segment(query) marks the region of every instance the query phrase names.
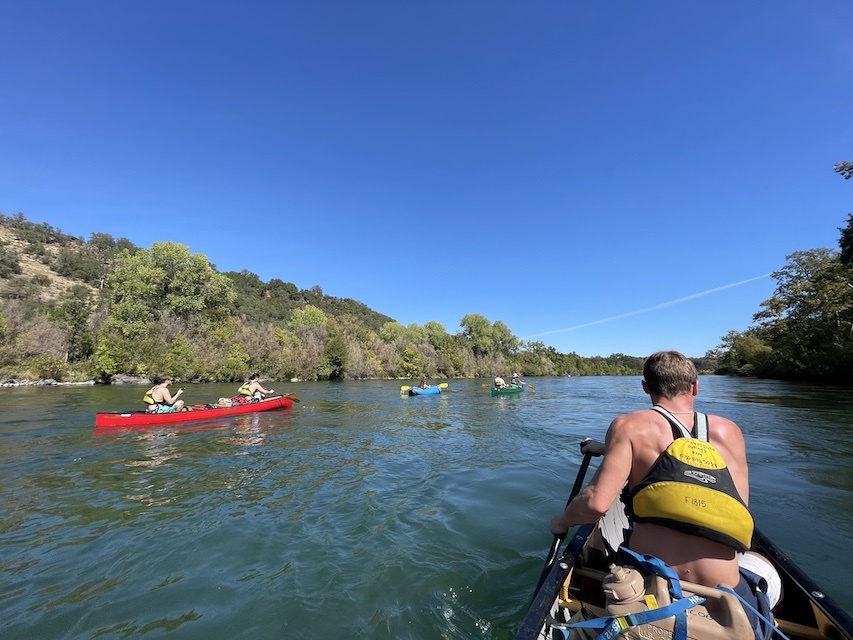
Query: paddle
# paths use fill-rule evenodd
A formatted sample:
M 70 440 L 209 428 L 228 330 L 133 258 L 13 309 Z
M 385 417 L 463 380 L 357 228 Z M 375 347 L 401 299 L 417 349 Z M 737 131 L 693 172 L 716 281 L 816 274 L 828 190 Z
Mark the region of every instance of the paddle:
M 564 536 L 554 536 L 554 538 L 544 567 L 534 592 L 534 598 L 547 578 L 550 573 L 557 556 L 560 545 Z M 582 462 L 572 490 L 566 504 L 566 508 L 577 495 L 580 491 L 592 454 L 588 452 L 584 454 Z
M 437 385 L 437 386 L 443 389 L 445 389 L 449 387 L 448 383 L 441 383 Z M 413 388 L 410 386 L 401 386 L 401 392 L 410 390 Z
M 271 396 L 267 399 L 272 399 L 278 397 L 280 397 L 287 398 L 296 403 L 299 403 L 300 401 L 299 399 L 295 397 L 291 392 L 290 394 L 286 394 L 275 396 Z

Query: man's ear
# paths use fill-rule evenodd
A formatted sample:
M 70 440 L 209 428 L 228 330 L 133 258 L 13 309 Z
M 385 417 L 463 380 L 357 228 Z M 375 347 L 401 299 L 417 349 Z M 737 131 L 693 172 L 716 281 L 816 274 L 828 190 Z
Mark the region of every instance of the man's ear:
M 693 398 L 694 397 L 698 396 L 699 382 L 697 379 L 693 384 L 691 390 Z
M 650 391 L 647 382 L 644 380 L 641 381 L 643 390 L 646 394 L 650 394 Z

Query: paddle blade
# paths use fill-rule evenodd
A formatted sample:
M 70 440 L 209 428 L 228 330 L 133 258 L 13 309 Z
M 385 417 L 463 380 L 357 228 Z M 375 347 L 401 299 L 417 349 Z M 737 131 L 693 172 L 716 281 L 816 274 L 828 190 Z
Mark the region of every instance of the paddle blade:
M 292 394 L 287 394 L 283 397 L 285 397 L 289 399 L 293 402 L 295 403 L 299 403 L 300 401 L 299 399 Z
M 437 386 L 444 389 L 448 388 L 448 383 L 441 383 L 438 385 Z
M 484 388 L 486 388 L 492 386 L 490 383 L 483 383 L 481 386 Z
M 409 386 L 401 386 L 401 392 L 412 390 L 410 389 L 413 387 Z
M 537 388 L 534 385 L 530 384 L 526 385 L 532 390 L 534 390 Z

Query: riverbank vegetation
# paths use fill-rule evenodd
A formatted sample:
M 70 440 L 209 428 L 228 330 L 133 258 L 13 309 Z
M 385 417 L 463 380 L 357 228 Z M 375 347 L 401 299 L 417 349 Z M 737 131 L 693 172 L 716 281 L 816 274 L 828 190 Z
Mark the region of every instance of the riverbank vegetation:
M 503 323 L 473 312 L 461 318 L 459 331 L 451 333 L 437 321 L 405 326 L 355 300 L 325 295 L 318 285 L 305 290 L 277 278 L 265 282 L 248 270 L 221 273 L 204 257 L 175 242 L 154 243 L 150 249 L 139 248 L 127 239 L 94 232 L 88 241 L 65 234 L 49 225 L 30 222 L 22 215 L 0 216 L 0 380 L 112 381 L 117 376 L 154 377 L 168 373 L 183 381 L 239 381 L 255 370 L 267 379 L 341 379 L 490 377 L 517 371 L 526 376 L 549 375 L 640 375 L 643 358 L 620 354 L 588 358 L 573 353 L 562 354 L 540 342 L 523 342 Z M 698 363 L 706 372 L 714 363 L 706 360 Z
M 839 228 L 838 250 L 822 248 L 799 251 L 787 256 L 786 264 L 771 275 L 778 281 L 773 296 L 761 304 L 761 310 L 754 315 L 755 325 L 744 330 L 729 332 L 718 349 L 708 355 L 719 361 L 719 373 L 772 378 L 849 384 L 853 382 L 853 214 L 848 214 L 846 226 Z M 853 163 L 843 162 L 835 166 L 835 172 L 848 181 L 853 176 Z
M 186 381 L 235 381 L 255 370 L 268 379 L 334 380 L 342 379 L 490 377 L 517 371 L 524 376 L 601 375 L 641 375 L 643 358 L 621 354 L 590 358 L 560 353 L 540 342 L 522 342 L 501 320 L 491 321 L 477 312 L 463 316 L 454 334 L 435 321 L 405 326 L 353 299 L 327 296 L 318 285 L 305 290 L 277 278 L 264 282 L 250 270 L 220 273 L 205 257 L 176 242 L 154 243 L 150 249 L 137 248 L 130 240 L 94 232 L 88 241 L 65 234 L 49 225 L 32 223 L 21 214 L 0 217 L 0 380 L 110 381 L 120 376 L 155 377 L 167 373 Z M 751 328 L 729 331 L 718 348 L 693 361 L 701 372 L 853 384 L 853 213 L 849 215 L 836 250 L 822 248 L 799 251 L 787 257 L 785 266 L 772 274 L 778 284 L 772 297 L 761 304 Z M 845 179 L 853 178 L 853 162 L 836 164 L 835 171 Z

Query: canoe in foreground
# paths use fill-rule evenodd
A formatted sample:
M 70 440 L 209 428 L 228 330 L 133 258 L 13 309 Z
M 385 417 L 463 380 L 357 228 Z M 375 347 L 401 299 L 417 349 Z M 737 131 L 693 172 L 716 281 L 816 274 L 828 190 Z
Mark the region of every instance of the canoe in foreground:
M 579 528 L 558 561 L 554 565 L 532 602 L 514 640 L 550 640 L 567 637 L 558 624 L 566 621 L 583 606 L 599 615 L 608 615 L 601 581 L 609 572 L 609 568 L 584 563 L 583 546 L 593 526 L 587 525 Z M 773 609 L 777 629 L 791 640 L 853 640 L 853 619 L 756 528 L 753 538 L 753 548 L 771 561 L 781 578 L 782 598 Z M 742 608 L 735 610 L 738 615 L 728 616 L 727 627 L 717 623 L 708 616 L 703 605 L 688 610 L 687 635 L 690 640 L 754 640 L 754 635 L 748 625 L 745 632 L 739 617 L 745 619 Z M 642 640 L 667 640 L 672 637 L 673 617 L 629 629 L 618 635 L 620 639 L 627 635 Z M 730 598 L 735 605 L 741 604 L 734 597 L 721 591 L 695 585 L 693 592 L 707 597 Z M 690 591 L 690 583 L 681 581 L 684 591 Z M 782 640 L 783 636 L 774 633 L 772 639 Z M 600 632 L 595 629 L 590 637 L 595 637 Z M 702 591 L 714 592 L 709 595 Z
M 434 385 L 427 388 L 423 388 L 415 387 L 409 389 L 409 395 L 433 395 L 441 393 L 441 387 L 437 385 Z
M 524 390 L 524 386 L 515 385 L 513 384 L 506 388 L 501 388 L 491 387 L 491 396 L 508 395 L 512 395 L 520 393 Z
M 96 429 L 109 428 L 129 428 L 151 426 L 169 425 L 215 419 L 236 415 L 261 412 L 280 409 L 292 408 L 293 400 L 286 396 L 279 396 L 256 402 L 236 405 L 229 407 L 196 410 L 173 413 L 147 413 L 143 411 L 127 412 L 114 412 L 96 413 L 95 424 Z

